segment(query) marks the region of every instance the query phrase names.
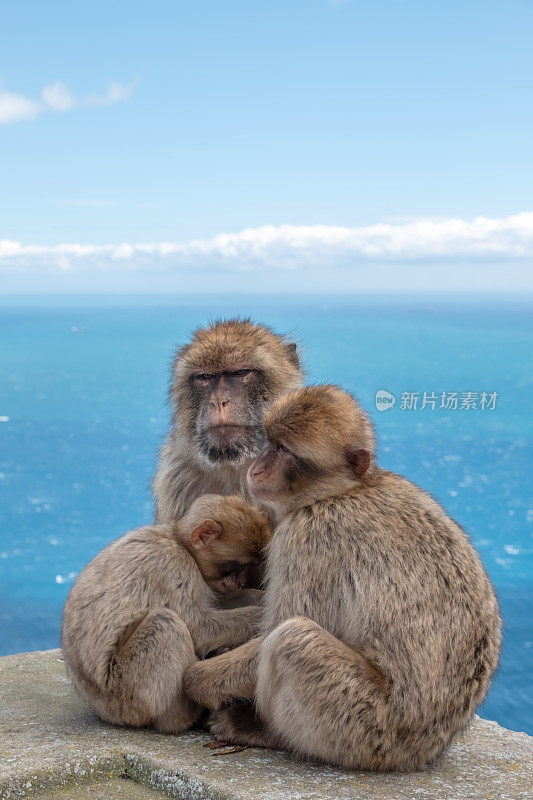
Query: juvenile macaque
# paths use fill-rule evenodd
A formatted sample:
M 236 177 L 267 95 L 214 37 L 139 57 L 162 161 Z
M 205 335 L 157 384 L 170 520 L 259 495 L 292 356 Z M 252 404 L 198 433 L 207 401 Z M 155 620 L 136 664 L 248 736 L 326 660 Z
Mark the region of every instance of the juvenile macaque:
M 160 523 L 179 518 L 196 498 L 204 493 L 239 494 L 247 498 L 246 471 L 263 444 L 262 419 L 266 408 L 276 397 L 301 386 L 301 373 L 295 345 L 261 325 L 254 324 L 248 320 L 219 321 L 196 332 L 190 343 L 179 349 L 175 357 L 170 398 L 172 409 L 172 429 L 161 452 L 159 465 L 153 486 L 156 503 L 156 521 Z
M 213 713 L 210 731 L 221 741 L 278 747 L 341 767 L 377 770 L 410 770 L 422 768 L 443 751 L 455 733 L 465 726 L 484 697 L 497 664 L 501 639 L 499 611 L 493 588 L 466 534 L 428 494 L 402 477 L 376 466 L 374 435 L 370 420 L 353 398 L 334 386 L 313 386 L 280 398 L 268 411 L 264 421 L 268 444 L 248 471 L 249 488 L 254 497 L 273 508 L 279 521 L 268 549 L 263 634 L 235 650 L 187 669 L 183 686 L 191 698 L 213 709 L 232 699 L 255 699 L 255 706 L 241 702 Z
M 260 605 L 250 605 L 240 608 L 220 608 L 226 598 L 231 606 L 259 594 L 245 589 L 270 536 L 267 520 L 259 510 L 247 505 L 240 497 L 207 495 L 197 499 L 180 521 L 136 529 L 112 543 L 90 562 L 77 579 L 67 599 L 63 615 L 62 644 L 68 673 L 76 689 L 102 719 L 119 725 L 152 726 L 162 732 L 180 732 L 189 727 L 199 716 L 200 708 L 182 693 L 183 669 L 211 651 L 238 645 L 257 633 L 260 616 Z

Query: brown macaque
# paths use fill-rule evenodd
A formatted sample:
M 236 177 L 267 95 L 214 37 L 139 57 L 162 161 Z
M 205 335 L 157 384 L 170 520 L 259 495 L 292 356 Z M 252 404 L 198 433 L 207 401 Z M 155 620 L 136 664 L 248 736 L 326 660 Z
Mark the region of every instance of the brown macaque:
M 254 570 L 270 537 L 270 531 L 265 515 L 236 496 L 207 495 L 198 499 L 178 522 L 135 529 L 112 543 L 93 559 L 76 580 L 68 596 L 63 614 L 62 645 L 68 674 L 79 693 L 102 719 L 119 725 L 152 726 L 160 731 L 177 733 L 186 729 L 199 717 L 201 709 L 182 693 L 182 676 L 185 668 L 210 652 L 239 645 L 257 633 L 260 616 L 260 605 L 230 608 L 251 598 L 247 588 L 249 573 Z M 251 591 L 252 602 L 262 594 Z M 220 607 L 229 599 L 229 608 Z
M 302 377 L 295 344 L 274 333 L 264 326 L 245 320 L 218 321 L 209 327 L 197 330 L 189 343 L 178 350 L 174 361 L 170 398 L 172 409 L 172 428 L 160 455 L 160 461 L 153 485 L 156 507 L 156 521 L 160 523 L 179 518 L 196 498 L 204 493 L 237 494 L 249 499 L 246 483 L 246 471 L 263 444 L 262 418 L 268 405 L 279 396 L 300 386 Z
M 222 742 L 279 747 L 299 755 L 345 768 L 406 771 L 423 768 L 442 752 L 457 732 L 465 727 L 486 693 L 499 658 L 501 623 L 495 593 L 478 556 L 464 531 L 431 496 L 404 478 L 376 466 L 373 428 L 367 415 L 350 395 L 333 386 L 311 386 L 283 397 L 271 406 L 263 420 L 268 444 L 248 471 L 251 495 L 273 508 L 279 521 L 268 549 L 263 635 L 226 654 L 186 669 L 183 688 L 190 697 L 214 710 L 235 699 L 255 701 L 227 706 L 211 715 L 211 732 Z

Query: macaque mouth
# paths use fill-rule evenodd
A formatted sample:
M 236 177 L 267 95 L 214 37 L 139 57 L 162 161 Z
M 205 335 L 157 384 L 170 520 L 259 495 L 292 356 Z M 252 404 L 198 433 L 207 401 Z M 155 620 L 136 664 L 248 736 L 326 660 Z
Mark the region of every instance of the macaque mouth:
M 210 446 L 203 451 L 208 460 L 212 462 L 235 461 L 239 461 L 247 456 L 246 448 L 232 447 L 220 447 Z
M 236 429 L 252 429 L 255 427 L 253 426 L 235 423 L 219 423 L 209 426 L 209 430 L 215 430 Z
M 227 424 L 223 423 L 208 427 L 198 432 L 196 440 L 199 453 L 209 462 L 216 463 L 227 461 L 242 463 L 248 459 L 255 458 L 262 444 L 262 432 L 259 426 L 251 425 Z
M 260 498 L 264 500 L 273 499 L 279 498 L 280 494 L 280 490 L 273 488 L 265 486 L 256 486 L 252 483 L 248 483 L 248 487 L 253 497 Z

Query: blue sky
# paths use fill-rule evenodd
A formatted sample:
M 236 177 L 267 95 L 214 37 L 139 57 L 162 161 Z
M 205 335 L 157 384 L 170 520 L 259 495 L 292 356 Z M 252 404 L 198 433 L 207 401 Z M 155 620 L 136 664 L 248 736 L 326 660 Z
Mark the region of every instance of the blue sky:
M 6 289 L 121 289 L 126 281 L 132 290 L 198 288 L 206 279 L 213 288 L 339 289 L 348 283 L 350 289 L 532 289 L 533 248 L 533 47 L 533 4 L 527 0 L 446 2 L 289 0 L 103 3 L 19 2 L 3 4 L 0 14 L 0 235 L 0 279 Z M 89 250 L 68 250 L 69 245 L 89 246 Z

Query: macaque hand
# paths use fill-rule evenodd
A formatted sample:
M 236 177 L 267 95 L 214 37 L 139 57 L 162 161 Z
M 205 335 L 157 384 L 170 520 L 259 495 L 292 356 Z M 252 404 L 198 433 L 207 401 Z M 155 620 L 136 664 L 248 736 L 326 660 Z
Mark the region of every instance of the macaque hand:
M 183 689 L 185 693 L 199 704 L 212 710 L 216 710 L 225 702 L 235 699 L 245 699 L 250 700 L 254 698 L 257 672 L 257 660 L 262 640 L 262 636 L 251 640 L 234 650 L 207 660 L 198 662 L 188 667 L 184 672 Z
M 217 658 L 201 661 L 191 666 L 184 672 L 183 683 L 183 690 L 188 697 L 195 700 L 198 704 L 211 710 L 216 710 L 222 705 L 223 699 L 220 695 L 218 688 L 218 682 L 214 679 L 214 672 L 211 666 Z

